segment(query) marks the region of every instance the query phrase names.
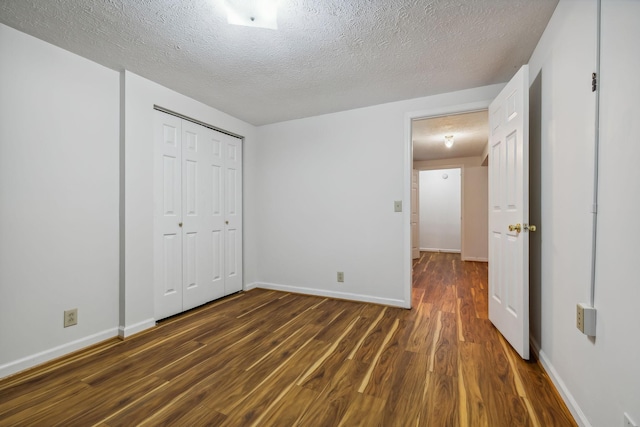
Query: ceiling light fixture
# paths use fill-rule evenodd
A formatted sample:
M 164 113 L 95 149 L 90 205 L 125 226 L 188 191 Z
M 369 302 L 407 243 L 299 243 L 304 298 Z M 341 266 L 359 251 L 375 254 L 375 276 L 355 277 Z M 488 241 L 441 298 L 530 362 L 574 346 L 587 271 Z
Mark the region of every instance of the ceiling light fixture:
M 444 143 L 447 148 L 451 148 L 453 146 L 454 142 L 454 136 L 452 135 L 446 135 L 444 138 Z
M 225 5 L 227 13 L 227 20 L 229 24 L 277 30 L 277 12 L 278 0 L 225 0 Z

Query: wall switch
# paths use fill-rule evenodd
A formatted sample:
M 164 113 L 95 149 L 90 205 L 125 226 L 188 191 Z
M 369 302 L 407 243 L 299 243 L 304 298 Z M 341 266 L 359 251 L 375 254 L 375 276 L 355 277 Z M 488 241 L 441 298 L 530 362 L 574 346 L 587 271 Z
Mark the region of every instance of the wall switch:
M 638 423 L 637 425 L 630 417 L 629 414 L 625 413 L 624 414 L 624 422 L 623 426 L 626 427 L 638 427 Z
M 344 272 L 337 272 L 337 282 L 344 282 Z
M 394 211 L 397 212 L 402 212 L 402 201 L 394 201 Z
M 591 336 L 596 336 L 596 310 L 595 308 L 583 303 L 577 304 L 576 321 L 576 326 L 580 331 L 586 335 Z
M 77 316 L 77 308 L 72 309 L 64 311 L 64 326 L 65 328 L 71 326 L 76 325 L 78 321 Z

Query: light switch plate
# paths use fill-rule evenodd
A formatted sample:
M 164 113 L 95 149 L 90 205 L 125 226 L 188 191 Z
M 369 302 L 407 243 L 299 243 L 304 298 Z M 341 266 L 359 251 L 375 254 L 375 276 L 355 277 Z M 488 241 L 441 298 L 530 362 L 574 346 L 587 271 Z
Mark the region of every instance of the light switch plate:
M 397 212 L 402 212 L 402 201 L 394 201 L 394 211 Z

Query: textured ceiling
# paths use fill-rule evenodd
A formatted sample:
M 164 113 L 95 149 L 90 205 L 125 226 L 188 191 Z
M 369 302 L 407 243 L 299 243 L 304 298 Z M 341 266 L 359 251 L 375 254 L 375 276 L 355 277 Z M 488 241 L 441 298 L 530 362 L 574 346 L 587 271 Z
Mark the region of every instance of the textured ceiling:
M 414 146 L 413 153 L 414 161 L 434 160 L 464 157 L 475 157 L 481 155 L 488 141 L 488 112 L 486 110 L 476 112 L 447 116 L 416 120 L 412 124 L 412 138 Z M 450 149 L 444 145 L 444 135 L 454 135 L 454 144 Z
M 280 0 L 277 31 L 228 25 L 221 0 L 0 0 L 0 22 L 117 70 L 126 69 L 256 125 L 276 122 L 508 81 L 521 65 L 527 62 L 556 5 L 559 0 Z

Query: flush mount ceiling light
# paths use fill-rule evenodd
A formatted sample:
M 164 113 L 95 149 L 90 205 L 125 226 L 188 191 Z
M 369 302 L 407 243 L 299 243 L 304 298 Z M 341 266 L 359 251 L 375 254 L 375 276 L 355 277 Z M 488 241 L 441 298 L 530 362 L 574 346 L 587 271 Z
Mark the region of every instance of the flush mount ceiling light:
M 447 148 L 451 148 L 453 146 L 454 142 L 454 136 L 452 135 L 446 135 L 444 138 L 444 143 Z
M 277 0 L 225 0 L 225 5 L 227 13 L 227 20 L 229 24 L 277 30 Z

